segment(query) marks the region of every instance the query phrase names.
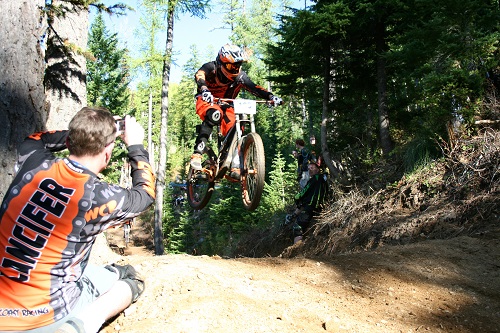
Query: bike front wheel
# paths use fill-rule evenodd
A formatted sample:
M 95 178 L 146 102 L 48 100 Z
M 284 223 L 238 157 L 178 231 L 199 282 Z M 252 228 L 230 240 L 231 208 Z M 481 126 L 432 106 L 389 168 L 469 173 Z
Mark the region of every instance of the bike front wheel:
M 262 196 L 265 179 L 265 160 L 263 143 L 261 137 L 256 133 L 248 133 L 244 140 L 242 152 L 243 156 L 243 169 L 241 183 L 242 199 L 245 209 L 252 211 L 258 207 Z
M 187 198 L 190 205 L 193 209 L 199 210 L 204 208 L 208 203 L 212 195 L 214 188 L 215 182 L 209 180 L 208 175 L 202 171 L 194 170 L 190 166 L 187 179 Z

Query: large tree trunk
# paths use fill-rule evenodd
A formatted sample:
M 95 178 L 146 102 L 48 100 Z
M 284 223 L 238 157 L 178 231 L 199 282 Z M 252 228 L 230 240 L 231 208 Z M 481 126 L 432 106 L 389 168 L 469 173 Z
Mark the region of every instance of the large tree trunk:
M 335 99 L 335 91 L 336 87 L 335 78 L 335 74 L 332 70 L 333 57 L 329 54 L 325 56 L 324 65 L 324 76 L 323 87 L 322 110 L 322 118 L 320 130 L 321 134 L 321 154 L 328 169 L 330 174 L 331 175 L 336 178 L 339 183 L 346 185 L 347 181 L 345 178 L 344 169 L 340 162 L 333 160 L 330 154 L 327 142 L 327 130 L 328 116 L 330 113 L 330 105 L 334 103 Z
M 47 72 L 46 77 L 47 99 L 50 109 L 46 125 L 48 129 L 65 129 L 71 119 L 82 107 L 87 105 L 86 86 L 86 60 L 81 52 L 87 48 L 89 12 L 87 8 L 58 0 L 52 0 L 53 6 L 64 4 L 70 11 L 66 12 L 65 17 L 55 18 L 52 24 L 53 30 L 50 30 L 47 54 Z
M 162 84 L 161 107 L 160 147 L 157 174 L 156 189 L 155 214 L 155 226 L 154 230 L 155 250 L 155 255 L 162 255 L 164 252 L 164 248 L 162 231 L 163 215 L 163 201 L 165 185 L 166 153 L 166 141 L 168 128 L 167 127 L 169 101 L 168 97 L 169 79 L 171 63 L 171 58 L 173 43 L 175 1 L 169 0 L 168 7 L 168 15 L 167 19 L 168 23 L 167 30 L 166 46 L 163 65 Z
M 46 114 L 44 107 L 45 103 L 45 98 L 43 86 L 44 63 L 43 58 L 43 52 L 40 45 L 40 39 L 44 32 L 40 24 L 40 8 L 44 6 L 44 0 L 23 1 L 0 1 L 0 21 L 2 25 L 2 31 L 0 38 L 0 120 L 1 127 L 0 134 L 0 201 L 4 196 L 6 191 L 13 178 L 15 161 L 17 157 L 17 148 L 26 136 L 37 130 L 42 130 Z
M 389 116 L 387 106 L 387 79 L 384 55 L 386 48 L 385 38 L 384 38 L 385 27 L 383 23 L 379 22 L 376 27 L 376 31 L 377 75 L 378 101 L 379 125 L 380 143 L 384 157 L 388 157 L 394 146 L 389 129 Z

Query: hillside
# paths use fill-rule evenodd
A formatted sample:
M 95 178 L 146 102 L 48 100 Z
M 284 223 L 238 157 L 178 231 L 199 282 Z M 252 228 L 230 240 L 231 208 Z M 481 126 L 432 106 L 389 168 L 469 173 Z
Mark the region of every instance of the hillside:
M 369 195 L 361 189 L 342 196 L 332 203 L 303 242 L 292 246 L 282 229 L 276 226 L 249 236 L 240 246 L 232 259 L 217 257 L 182 255 L 153 256 L 145 247 L 128 247 L 122 256 L 112 252 L 99 251 L 94 261 L 114 261 L 134 264 L 146 278 L 146 291 L 137 303 L 112 321 L 100 332 L 218 332 L 479 332 L 500 332 L 498 321 L 500 314 L 500 263 L 499 178 L 500 142 L 498 132 L 486 132 L 483 136 L 468 140 L 448 149 L 445 160 L 417 174 L 402 179 L 390 186 L 381 187 Z M 147 223 L 139 223 L 133 230 L 137 245 L 149 236 Z M 108 232 L 108 240 L 115 248 L 121 242 L 121 229 Z

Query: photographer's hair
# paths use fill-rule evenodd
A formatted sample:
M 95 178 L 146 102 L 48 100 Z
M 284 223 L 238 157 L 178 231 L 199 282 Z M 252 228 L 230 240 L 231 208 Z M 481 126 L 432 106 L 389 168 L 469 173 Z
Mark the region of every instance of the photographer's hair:
M 68 148 L 71 154 L 78 156 L 94 156 L 100 153 L 104 148 L 115 140 L 116 136 L 116 131 L 115 121 L 112 114 L 105 107 L 83 107 L 72 119 L 69 124 L 68 143 Z
M 305 141 L 302 139 L 298 139 L 294 142 L 298 145 L 304 147 L 305 145 Z

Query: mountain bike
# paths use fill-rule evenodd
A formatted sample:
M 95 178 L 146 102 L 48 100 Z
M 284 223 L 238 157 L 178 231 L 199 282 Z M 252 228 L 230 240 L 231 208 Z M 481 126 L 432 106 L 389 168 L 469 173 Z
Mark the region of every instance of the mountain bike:
M 191 207 L 198 210 L 203 209 L 209 201 L 215 189 L 215 184 L 225 178 L 231 182 L 239 182 L 241 187 L 241 196 L 244 208 L 250 211 L 255 210 L 259 205 L 263 192 L 265 176 L 265 159 L 263 142 L 260 136 L 255 130 L 254 117 L 257 103 L 266 103 L 272 106 L 268 101 L 261 101 L 242 99 L 216 99 L 213 103 L 228 104 L 234 107 L 236 121 L 234 125 L 229 131 L 226 136 L 218 135 L 218 153 L 216 154 L 212 148 L 208 147 L 202 158 L 202 170 L 193 170 L 190 165 L 187 180 L 187 199 Z M 231 177 L 230 168 L 235 161 L 239 166 L 239 179 Z M 220 133 L 220 126 L 217 126 L 217 132 Z

